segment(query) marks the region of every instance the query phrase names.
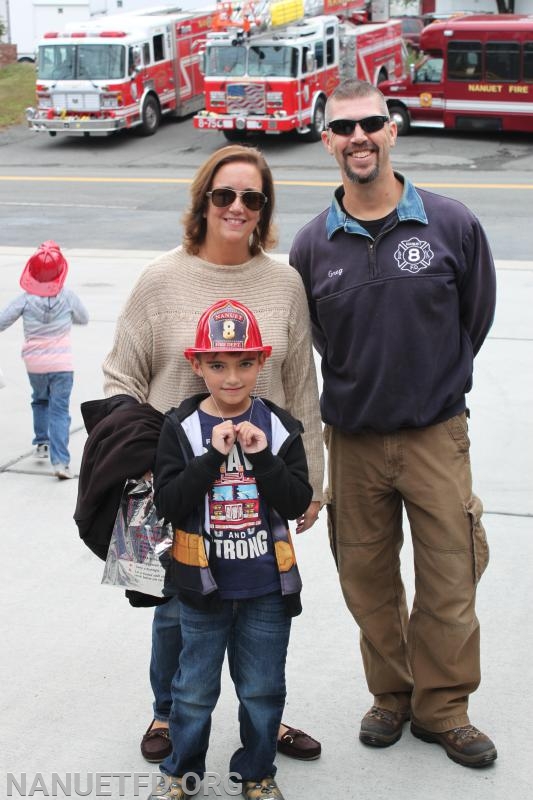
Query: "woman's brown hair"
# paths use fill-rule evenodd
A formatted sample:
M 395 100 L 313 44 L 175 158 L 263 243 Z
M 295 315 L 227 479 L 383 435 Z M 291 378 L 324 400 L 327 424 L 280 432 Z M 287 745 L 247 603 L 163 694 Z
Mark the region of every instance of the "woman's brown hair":
M 207 200 L 206 193 L 211 190 L 216 173 L 224 164 L 244 162 L 256 166 L 261 176 L 263 193 L 267 196 L 267 202 L 260 214 L 259 221 L 251 237 L 250 250 L 252 256 L 258 255 L 261 248 L 268 250 L 275 246 L 277 239 L 273 223 L 274 205 L 274 190 L 272 173 L 263 155 L 255 148 L 242 145 L 229 145 L 214 152 L 197 171 L 191 186 L 191 202 L 183 217 L 184 232 L 183 246 L 190 255 L 197 255 L 206 236 L 207 228 L 205 213 Z

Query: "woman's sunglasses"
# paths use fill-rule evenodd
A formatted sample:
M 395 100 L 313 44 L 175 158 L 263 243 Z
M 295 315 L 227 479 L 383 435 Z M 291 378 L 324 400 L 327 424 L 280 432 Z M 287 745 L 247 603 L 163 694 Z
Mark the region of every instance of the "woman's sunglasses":
M 363 131 L 368 134 L 377 132 L 383 129 L 385 123 L 389 121 L 389 117 L 382 115 L 373 115 L 358 120 L 342 119 L 332 120 L 327 126 L 334 134 L 344 136 L 352 135 L 355 129 L 356 125 L 359 125 Z
M 206 196 L 210 198 L 214 206 L 221 208 L 227 207 L 234 203 L 238 196 L 244 205 L 251 211 L 259 211 L 263 209 L 269 199 L 262 192 L 254 190 L 249 190 L 239 191 L 229 188 L 218 188 L 207 192 Z

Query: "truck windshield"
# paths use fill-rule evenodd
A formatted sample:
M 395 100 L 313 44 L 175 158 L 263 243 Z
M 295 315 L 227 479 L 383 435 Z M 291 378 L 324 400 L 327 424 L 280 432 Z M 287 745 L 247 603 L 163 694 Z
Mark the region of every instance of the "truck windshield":
M 443 57 L 425 57 L 416 68 L 414 83 L 430 82 L 428 83 L 440 83 L 442 79 L 443 65 Z
M 76 44 L 55 43 L 39 46 L 38 75 L 39 79 L 48 80 L 75 79 L 85 79 L 98 80 L 119 79 L 125 77 L 125 49 L 124 45 L 100 44 Z
M 297 77 L 298 54 L 298 50 L 293 47 L 270 45 L 265 46 L 253 46 L 249 48 L 248 73 L 251 76 Z
M 266 76 L 275 77 L 296 77 L 298 73 L 298 49 L 293 47 L 270 45 L 261 46 L 257 45 L 249 47 L 241 46 L 219 46 L 215 45 L 208 48 L 206 56 L 206 68 L 205 73 L 207 77 L 220 76 L 242 77 L 246 75 L 250 77 Z
M 246 48 L 241 46 L 212 46 L 207 49 L 205 71 L 206 76 L 244 76 L 246 71 Z

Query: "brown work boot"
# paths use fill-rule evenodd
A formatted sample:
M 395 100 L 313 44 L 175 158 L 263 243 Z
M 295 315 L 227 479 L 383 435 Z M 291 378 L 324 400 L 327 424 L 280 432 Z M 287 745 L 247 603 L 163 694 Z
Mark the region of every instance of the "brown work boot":
M 360 741 L 367 745 L 375 747 L 387 747 L 398 741 L 401 737 L 404 723 L 410 719 L 410 713 L 408 710 L 395 712 L 377 706 L 373 706 L 362 719 L 359 737 Z
M 497 751 L 494 744 L 489 737 L 472 725 L 468 725 L 451 729 L 440 733 L 428 731 L 411 722 L 411 731 L 414 736 L 426 742 L 439 744 L 444 748 L 449 758 L 463 766 L 474 767 L 483 767 L 492 763 L 497 757 Z

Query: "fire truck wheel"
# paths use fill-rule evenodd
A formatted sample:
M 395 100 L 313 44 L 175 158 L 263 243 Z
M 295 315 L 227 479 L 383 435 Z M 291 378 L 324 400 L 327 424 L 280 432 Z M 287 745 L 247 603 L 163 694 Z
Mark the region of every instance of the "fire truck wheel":
M 233 129 L 231 130 L 223 130 L 223 134 L 227 141 L 232 142 L 240 142 L 244 141 L 247 137 L 246 131 L 237 130 Z
M 315 106 L 312 119 L 309 128 L 311 129 L 302 137 L 309 142 L 315 142 L 320 140 L 322 132 L 325 126 L 325 102 L 323 98 L 319 98 L 316 103 Z
M 410 131 L 410 118 L 407 110 L 401 106 L 397 105 L 389 106 L 390 118 L 396 123 L 399 137 L 405 135 Z
M 160 121 L 160 109 L 157 100 L 153 97 L 150 96 L 146 98 L 142 111 L 142 122 L 140 128 L 140 132 L 142 136 L 149 136 L 154 134 L 158 129 Z

